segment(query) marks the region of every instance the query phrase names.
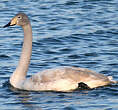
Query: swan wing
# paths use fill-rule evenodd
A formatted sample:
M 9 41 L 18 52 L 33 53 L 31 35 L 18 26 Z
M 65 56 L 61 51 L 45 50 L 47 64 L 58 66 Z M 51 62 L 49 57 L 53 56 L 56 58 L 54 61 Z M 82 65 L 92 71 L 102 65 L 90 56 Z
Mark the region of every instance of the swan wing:
M 25 85 L 28 85 L 27 88 L 29 88 L 30 91 L 32 87 L 32 90 L 37 90 L 37 91 L 41 90 L 44 91 L 48 90 L 61 91 L 68 91 L 73 90 L 77 88 L 78 88 L 78 83 L 81 83 L 82 82 L 88 85 L 88 87 L 93 88 L 101 86 L 106 85 L 110 82 L 108 77 L 102 74 L 99 74 L 95 72 L 84 68 L 70 67 L 57 67 L 59 68 L 52 69 L 48 69 L 38 73 L 34 75 L 26 81 L 28 82 L 26 83 L 31 83 L 29 84 L 31 85 L 26 84 L 25 82 Z

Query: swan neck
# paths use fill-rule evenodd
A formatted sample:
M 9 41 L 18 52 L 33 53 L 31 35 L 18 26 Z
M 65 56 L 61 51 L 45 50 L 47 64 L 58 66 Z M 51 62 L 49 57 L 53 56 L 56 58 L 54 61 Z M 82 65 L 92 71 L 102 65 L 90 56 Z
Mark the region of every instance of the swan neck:
M 26 77 L 26 76 L 28 69 L 29 65 L 32 52 L 32 29 L 30 23 L 24 26 L 22 26 L 24 33 L 24 38 L 22 50 L 20 58 L 18 65 L 16 69 L 13 73 L 10 79 L 10 82 L 14 84 L 11 85 L 13 85 L 21 81 L 22 79 L 23 81 Z
M 20 71 L 25 73 L 25 76 L 28 70 L 29 65 L 32 52 L 32 29 L 30 24 L 29 24 L 27 25 L 26 25 L 22 27 L 24 32 L 24 39 L 23 44 L 22 51 L 18 66 L 18 67 L 22 70 Z

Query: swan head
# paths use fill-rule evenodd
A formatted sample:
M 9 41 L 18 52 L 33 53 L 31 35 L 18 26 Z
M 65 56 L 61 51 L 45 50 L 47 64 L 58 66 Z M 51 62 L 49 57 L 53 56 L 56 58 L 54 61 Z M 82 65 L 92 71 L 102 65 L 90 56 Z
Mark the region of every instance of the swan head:
M 3 28 L 10 26 L 18 25 L 23 27 L 24 26 L 28 24 L 29 24 L 29 19 L 27 15 L 23 13 L 18 13 L 17 15 L 13 17 L 9 23 L 2 27 L 5 27 Z

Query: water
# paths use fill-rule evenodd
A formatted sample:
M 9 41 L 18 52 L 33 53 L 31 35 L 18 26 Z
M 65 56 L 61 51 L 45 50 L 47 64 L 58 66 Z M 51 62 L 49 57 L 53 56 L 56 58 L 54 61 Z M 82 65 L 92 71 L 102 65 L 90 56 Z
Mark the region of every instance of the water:
M 54 67 L 61 66 L 74 66 L 86 68 L 102 73 L 106 75 L 112 75 L 118 81 L 118 72 L 117 74 L 118 66 L 118 4 L 118 0 L 24 0 L 15 1 L 17 0 L 0 0 L 0 26 L 7 24 L 12 17 L 19 12 L 25 12 L 30 18 L 33 29 L 33 52 L 30 66 L 29 70 L 28 75 L 34 74 L 42 70 Z M 20 27 L 11 27 L 13 28 L 0 29 L 0 110 L 4 110 L 9 109 L 13 110 L 17 109 L 22 110 L 118 110 L 118 86 L 117 84 L 105 87 L 103 87 L 91 90 L 80 90 L 69 93 L 51 92 L 36 92 L 20 91 L 13 88 L 9 85 L 8 81 L 10 76 L 16 67 L 17 63 L 19 59 L 19 55 L 21 50 L 23 35 L 22 31 Z

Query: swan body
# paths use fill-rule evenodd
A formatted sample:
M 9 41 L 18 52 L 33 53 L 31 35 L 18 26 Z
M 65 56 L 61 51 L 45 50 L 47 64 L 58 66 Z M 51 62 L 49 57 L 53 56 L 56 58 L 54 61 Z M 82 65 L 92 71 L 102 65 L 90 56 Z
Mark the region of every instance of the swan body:
M 32 52 L 32 30 L 31 25 L 29 19 L 26 14 L 22 13 L 18 13 L 17 15 L 13 17 L 11 21 L 6 25 L 3 27 L 14 26 L 12 25 L 17 25 L 21 26 L 24 32 L 24 40 L 23 44 L 22 51 L 18 65 L 16 69 L 13 73 L 10 78 L 10 83 L 13 87 L 24 90 L 39 91 L 64 91 L 66 92 L 74 90 L 78 88 L 78 84 L 82 82 L 83 83 L 84 83 L 90 88 L 94 88 L 111 84 L 112 83 L 117 83 L 117 81 L 112 80 L 112 78 L 108 76 L 103 75 L 87 69 L 74 67 L 60 67 L 52 69 L 48 69 L 33 75 L 29 78 L 26 78 L 27 73 L 30 61 L 30 59 Z
M 28 90 L 43 91 L 51 91 L 49 90 L 58 91 L 70 91 L 74 90 L 78 88 L 78 83 L 80 83 L 82 82 L 88 85 L 89 88 L 95 88 L 101 86 L 107 85 L 111 83 L 111 82 L 108 77 L 103 75 L 104 74 L 99 74 L 94 72 L 87 69 L 74 67 L 57 67 L 59 68 L 52 69 L 48 69 L 38 73 L 29 78 L 28 78 L 17 83 L 18 85 L 16 86 L 17 88 L 20 87 L 20 89 Z

